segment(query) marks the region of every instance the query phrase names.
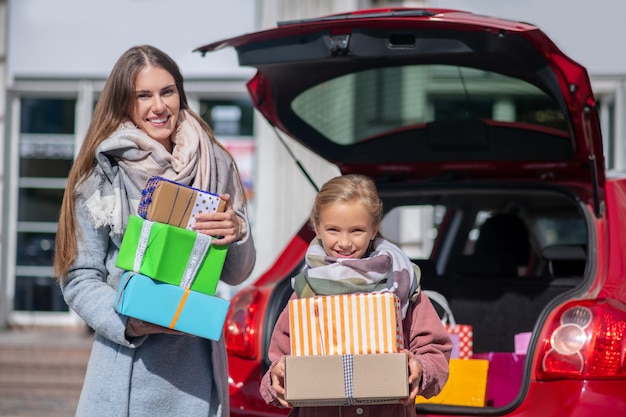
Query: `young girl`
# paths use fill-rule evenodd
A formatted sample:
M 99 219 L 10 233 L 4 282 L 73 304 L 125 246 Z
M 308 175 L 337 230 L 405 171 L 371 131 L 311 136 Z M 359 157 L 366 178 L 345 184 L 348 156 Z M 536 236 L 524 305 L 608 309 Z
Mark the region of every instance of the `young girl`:
M 418 394 L 428 398 L 440 392 L 448 377 L 448 364 L 452 343 L 437 314 L 427 297 L 421 293 L 415 267 L 399 248 L 379 235 L 379 229 L 383 214 L 382 205 L 373 181 L 362 175 L 346 175 L 331 179 L 322 187 L 315 200 L 309 220 L 317 235 L 306 252 L 306 267 L 304 273 L 292 279 L 294 293 L 291 298 L 360 292 L 387 291 L 395 293 L 402 301 L 404 343 L 407 348 L 410 394 L 402 404 L 304 407 L 292 409 L 288 415 L 301 417 L 318 416 L 330 417 L 366 415 L 372 417 L 389 417 L 415 416 L 415 399 Z M 285 308 L 278 319 L 273 332 L 269 350 L 269 358 L 273 362 L 261 381 L 260 391 L 265 401 L 279 407 L 291 407 L 284 397 L 285 355 L 290 355 L 289 310 Z

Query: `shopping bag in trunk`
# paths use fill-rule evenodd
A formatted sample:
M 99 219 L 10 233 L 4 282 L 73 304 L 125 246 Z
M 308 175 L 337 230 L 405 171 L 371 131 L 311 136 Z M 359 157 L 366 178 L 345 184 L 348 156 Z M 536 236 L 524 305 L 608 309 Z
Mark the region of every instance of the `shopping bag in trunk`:
M 452 311 L 445 296 L 435 291 L 427 290 L 423 290 L 424 294 L 433 302 L 438 305 L 443 310 L 442 321 L 452 340 L 453 344 L 453 348 L 451 354 L 451 358 L 470 359 L 473 355 L 473 330 L 472 325 L 466 324 L 458 324 L 455 319 Z
M 416 396 L 416 404 L 425 403 L 481 407 L 485 406 L 488 370 L 489 370 L 489 361 L 485 359 L 451 359 L 449 366 L 449 377 L 441 392 L 437 395 L 427 399 L 421 396 Z

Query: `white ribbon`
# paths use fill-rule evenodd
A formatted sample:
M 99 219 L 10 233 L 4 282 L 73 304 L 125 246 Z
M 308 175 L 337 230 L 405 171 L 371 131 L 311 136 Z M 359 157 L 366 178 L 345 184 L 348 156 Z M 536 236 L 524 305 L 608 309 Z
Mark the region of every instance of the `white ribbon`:
M 211 236 L 200 233 L 196 233 L 196 239 L 195 241 L 181 281 L 180 286 L 184 288 L 190 288 L 197 274 L 201 264 L 207 253 L 211 244 L 212 238 Z
M 196 238 L 189 258 L 181 279 L 179 286 L 185 288 L 190 288 L 211 245 L 212 237 L 201 233 L 196 233 Z M 154 221 L 144 220 L 138 242 L 133 265 L 133 271 L 138 274 L 148 245 L 148 241 Z
M 149 238 L 153 222 L 148 220 L 144 220 L 139 238 L 134 260 L 133 267 L 134 272 L 138 273 L 141 266 L 144 255 L 147 248 Z

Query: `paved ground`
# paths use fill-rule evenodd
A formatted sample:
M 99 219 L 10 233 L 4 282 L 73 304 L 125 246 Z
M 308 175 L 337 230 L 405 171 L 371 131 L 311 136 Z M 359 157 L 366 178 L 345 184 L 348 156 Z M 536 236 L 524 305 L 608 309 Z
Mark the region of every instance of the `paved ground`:
M 93 336 L 83 328 L 22 328 L 0 331 L 0 417 L 73 417 L 82 384 Z

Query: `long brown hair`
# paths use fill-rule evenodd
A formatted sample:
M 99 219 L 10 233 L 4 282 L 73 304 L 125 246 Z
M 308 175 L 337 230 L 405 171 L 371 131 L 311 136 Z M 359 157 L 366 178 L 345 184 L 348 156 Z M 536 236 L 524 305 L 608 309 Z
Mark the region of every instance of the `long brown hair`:
M 150 45 L 140 45 L 128 49 L 115 64 L 98 99 L 89 128 L 70 172 L 63 198 L 56 237 L 54 265 L 55 274 L 59 280 L 64 279 L 77 254 L 74 191 L 88 176 L 94 166 L 96 149 L 104 140 L 110 136 L 121 123 L 129 119 L 135 93 L 135 85 L 137 74 L 145 68 L 151 66 L 163 68 L 173 76 L 180 99 L 180 110 L 185 110 L 198 121 L 213 142 L 223 149 L 226 149 L 215 138 L 209 125 L 195 113 L 190 110 L 183 84 L 183 76 L 176 62 L 164 52 Z

